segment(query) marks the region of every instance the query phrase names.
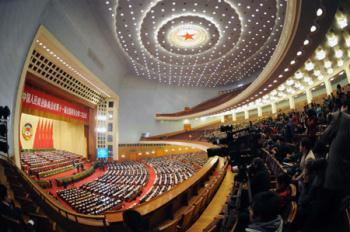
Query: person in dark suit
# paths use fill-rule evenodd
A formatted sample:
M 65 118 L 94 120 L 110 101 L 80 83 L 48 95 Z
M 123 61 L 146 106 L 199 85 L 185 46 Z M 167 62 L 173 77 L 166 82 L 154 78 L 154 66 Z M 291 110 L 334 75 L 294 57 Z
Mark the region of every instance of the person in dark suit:
M 344 104 L 342 107 L 342 110 L 337 112 L 332 115 L 332 120 L 330 124 L 321 136 L 314 148 L 314 150 L 317 154 L 325 145 L 330 144 L 330 147 L 328 157 L 328 165 L 326 170 L 325 183 L 324 187 L 330 190 L 340 192 L 344 195 L 350 193 L 350 171 L 350 144 L 349 140 L 350 136 L 350 115 L 346 113 L 348 107 Z
M 319 207 L 319 221 L 329 221 L 336 224 L 337 219 L 341 218 L 342 200 L 350 194 L 350 149 L 350 115 L 346 113 L 347 109 L 347 105 L 343 104 L 340 111 L 332 114 L 332 119 L 329 125 L 315 145 L 314 150 L 316 157 L 322 157 L 321 153 L 326 145 L 330 144 L 327 162 L 328 162 L 325 175 L 324 184 L 324 193 L 321 200 L 318 202 L 323 202 Z M 327 218 L 327 215 L 332 217 L 327 220 L 322 220 L 323 218 Z M 323 223 L 319 223 L 320 228 Z

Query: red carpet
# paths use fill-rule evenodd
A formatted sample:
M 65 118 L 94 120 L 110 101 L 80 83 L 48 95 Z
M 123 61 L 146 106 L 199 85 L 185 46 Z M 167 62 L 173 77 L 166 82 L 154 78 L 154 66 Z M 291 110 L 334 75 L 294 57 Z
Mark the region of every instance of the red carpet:
M 149 178 L 147 183 L 143 189 L 141 194 L 138 198 L 131 202 L 125 202 L 124 207 L 124 209 L 127 209 L 139 203 L 142 197 L 151 189 L 154 184 L 156 176 L 154 169 L 149 165 L 147 163 L 147 170 L 149 174 Z

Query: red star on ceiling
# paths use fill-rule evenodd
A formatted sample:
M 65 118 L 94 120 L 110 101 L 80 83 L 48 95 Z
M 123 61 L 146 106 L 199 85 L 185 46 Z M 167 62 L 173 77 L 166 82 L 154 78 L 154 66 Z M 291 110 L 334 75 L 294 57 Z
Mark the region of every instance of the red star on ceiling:
M 182 37 L 186 40 L 193 40 L 193 36 L 196 34 L 189 34 L 187 31 L 186 34 L 181 36 Z

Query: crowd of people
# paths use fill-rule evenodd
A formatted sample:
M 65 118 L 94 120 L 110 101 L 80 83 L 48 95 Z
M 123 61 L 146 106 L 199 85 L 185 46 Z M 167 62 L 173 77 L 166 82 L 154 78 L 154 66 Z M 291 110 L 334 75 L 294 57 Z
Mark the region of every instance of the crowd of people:
M 346 207 L 350 207 L 349 203 L 350 195 L 350 145 L 349 141 L 350 135 L 350 117 L 349 113 L 350 89 L 345 91 L 338 86 L 336 94 L 326 97 L 322 104 L 311 104 L 306 106 L 302 112 L 293 112 L 286 114 L 279 114 L 276 119 L 267 119 L 250 126 L 252 130 L 259 131 L 258 143 L 261 150 L 252 154 L 252 161 L 246 166 L 240 166 L 240 171 L 237 180 L 243 182 L 249 179 L 250 188 L 252 199 L 250 203 L 250 220 L 244 218 L 244 210 L 241 216 L 241 223 L 245 223 L 246 231 L 282 231 L 283 229 L 291 231 L 340 231 L 342 215 Z M 286 228 L 288 214 L 292 210 L 291 205 L 292 201 L 297 207 L 296 215 Z
M 111 209 L 119 209 L 123 207 L 126 202 L 134 201 L 142 192 L 149 179 L 150 174 L 147 169 L 147 164 L 154 169 L 156 175 L 155 180 L 150 190 L 140 200 L 141 204 L 169 190 L 174 186 L 189 178 L 204 165 L 207 159 L 205 153 L 193 153 L 195 154 L 171 155 L 165 157 L 151 158 L 135 161 L 128 161 L 107 163 L 107 171 L 105 174 L 94 181 L 84 184 L 78 188 L 71 188 L 58 191 L 57 195 L 71 206 L 72 208 L 81 213 L 88 214 L 100 214 Z
M 156 158 L 149 158 L 144 160 L 148 165 L 152 166 L 155 172 L 156 176 L 155 182 L 151 189 L 142 197 L 141 202 L 145 202 L 169 190 L 174 186 L 180 183 L 189 178 L 205 164 L 207 160 L 206 154 L 202 152 L 203 153 L 197 153 L 177 155 L 172 155 Z
M 108 163 L 107 171 L 105 174 L 94 181 L 87 183 L 77 188 L 66 189 L 58 192 L 58 196 L 60 197 L 77 211 L 86 214 L 100 214 L 107 210 L 114 208 L 121 208 L 124 201 L 132 201 L 140 194 L 144 185 L 146 184 L 149 177 L 145 164 L 135 161 L 125 161 L 123 162 Z
M 30 175 L 34 175 L 38 178 L 56 174 L 62 171 L 65 171 L 69 167 L 73 168 L 81 164 L 82 156 L 67 151 L 59 150 L 49 150 L 47 151 L 25 151 L 21 152 L 21 165 L 23 169 Z

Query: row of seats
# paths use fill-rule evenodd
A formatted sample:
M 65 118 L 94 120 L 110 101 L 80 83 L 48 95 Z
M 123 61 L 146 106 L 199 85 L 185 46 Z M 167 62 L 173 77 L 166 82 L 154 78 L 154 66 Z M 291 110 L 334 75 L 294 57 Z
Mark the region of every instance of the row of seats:
M 4 169 L 4 175 L 2 179 L 7 181 L 0 184 L 7 187 L 7 195 L 5 201 L 9 201 L 8 204 L 11 205 L 10 210 L 6 211 L 2 210 L 1 209 L 0 218 L 1 231 L 14 231 L 18 232 L 31 231 L 60 231 L 60 229 L 56 223 L 51 219 L 47 216 L 40 204 L 37 204 L 38 200 L 33 192 L 28 189 L 29 187 L 17 170 L 17 169 L 6 161 L 0 158 L 0 169 Z M 8 195 L 12 192 L 13 199 Z
M 209 179 L 198 191 L 197 195 L 193 197 L 189 200 L 185 206 L 183 206 L 172 215 L 172 219 L 170 219 L 161 224 L 157 229 L 157 231 L 167 232 L 171 232 L 184 231 L 188 230 L 191 226 L 200 216 L 212 199 L 217 190 L 222 182 L 223 178 L 225 177 L 226 171 L 226 164 L 218 171 L 217 175 L 212 175 Z
M 70 152 L 59 150 L 54 150 L 50 151 L 45 151 L 21 152 L 21 164 L 24 170 L 28 171 L 30 175 L 32 174 L 39 175 L 44 173 L 48 171 L 51 171 L 55 169 L 60 169 L 64 167 L 70 166 L 74 162 L 78 163 L 82 157 L 76 154 Z
M 149 176 L 145 164 L 134 161 L 126 161 L 124 162 L 107 163 L 108 169 L 105 174 L 94 181 L 85 184 L 77 188 L 66 189 L 58 192 L 58 195 L 78 212 L 86 214 L 100 214 L 107 210 L 114 209 L 118 209 L 122 207 L 124 202 L 133 200 L 142 192 L 143 186 L 147 183 Z
M 121 200 L 116 199 L 91 192 L 83 189 L 71 188 L 58 192 L 58 196 L 59 196 L 63 199 L 70 204 L 70 206 L 80 213 L 87 214 L 96 215 L 100 214 L 105 211 L 113 208 L 121 204 Z
M 143 160 L 153 167 L 156 175 L 155 183 L 154 184 L 147 194 L 144 195 L 141 199 L 141 203 L 149 200 L 156 197 L 169 190 L 174 186 L 180 183 L 189 178 L 204 165 L 207 160 L 207 157 L 205 153 L 190 153 L 192 154 L 173 155 L 157 158 L 150 158 Z
M 147 165 L 151 166 L 154 170 L 156 175 L 154 184 L 148 193 L 144 195 L 140 201 L 143 203 L 171 189 L 174 185 L 178 184 L 192 176 L 194 172 L 200 169 L 207 159 L 205 153 L 197 154 L 198 153 L 181 155 L 172 155 L 165 157 L 145 159 L 138 161 L 129 161 L 109 163 L 107 165 L 108 169 L 106 173 L 94 181 L 84 184 L 78 188 L 66 189 L 58 192 L 58 196 L 70 205 L 76 210 L 81 213 L 96 214 L 100 214 L 107 210 L 123 207 L 125 202 L 130 202 L 136 199 L 142 192 L 149 179 L 149 174 L 147 170 Z M 106 200 L 96 200 L 100 197 L 106 197 Z M 112 204 L 110 198 L 115 201 Z

